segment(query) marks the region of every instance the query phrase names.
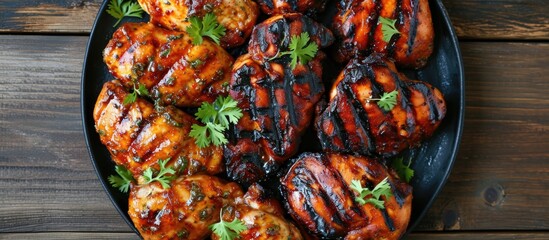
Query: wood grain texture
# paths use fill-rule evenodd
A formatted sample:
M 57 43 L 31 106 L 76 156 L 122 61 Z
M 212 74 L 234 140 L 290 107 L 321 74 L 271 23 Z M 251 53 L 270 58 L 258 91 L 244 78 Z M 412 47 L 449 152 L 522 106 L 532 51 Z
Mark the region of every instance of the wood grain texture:
M 102 0 L 45 0 L 40 1 L 28 0 L 2 0 L 0 3 L 0 32 L 25 32 L 62 33 L 89 33 L 102 2 Z
M 101 233 L 79 232 L 42 232 L 40 233 L 14 233 L 0 234 L 0 240 L 4 239 L 9 240 L 7 239 L 32 240 L 36 239 L 47 240 L 76 240 L 74 239 L 83 240 L 131 240 L 135 239 L 136 240 L 140 239 L 136 234 L 132 233 Z
M 549 40 L 549 5 L 546 0 L 502 0 L 496 1 L 474 0 L 442 0 L 448 11 L 459 37 L 465 39 L 514 39 Z M 22 0 L 2 0 L 0 4 L 0 32 L 33 32 L 56 33 L 89 33 L 94 19 L 102 2 L 101 0 L 48 0 L 44 1 Z
M 71 231 L 130 231 L 116 212 L 100 185 L 91 165 L 84 141 L 80 113 L 80 78 L 87 37 L 69 37 L 0 36 L 0 127 L 0 232 Z
M 129 230 L 109 201 L 94 173 L 85 146 L 80 117 L 80 77 L 86 37 L 44 36 L 20 36 L 0 35 L 0 145 L 0 232 L 124 232 Z M 435 231 L 444 230 L 548 230 L 549 174 L 549 152 L 547 148 L 549 124 L 549 69 L 547 65 L 549 43 L 493 43 L 467 42 L 461 44 L 466 66 L 467 107 L 465 130 L 459 156 L 449 182 L 418 230 Z
M 524 40 L 528 39 L 545 40 L 549 40 L 549 3 L 545 0 L 500 0 L 496 1 L 476 0 L 442 0 L 448 12 L 459 38 L 466 39 L 513 39 Z
M 510 240 L 514 239 L 519 240 L 519 239 L 538 240 L 545 240 L 549 239 L 549 232 L 466 232 L 464 233 L 413 233 L 406 239 L 411 240 L 433 240 L 437 239 L 452 240 Z
M 417 230 L 472 230 L 476 229 L 491 230 L 523 230 L 532 229 L 545 230 L 549 229 L 549 169 L 549 70 L 548 66 L 549 43 L 530 44 L 516 43 L 461 43 L 465 63 L 466 81 L 466 107 L 464 132 L 458 157 L 448 183 L 420 226 Z

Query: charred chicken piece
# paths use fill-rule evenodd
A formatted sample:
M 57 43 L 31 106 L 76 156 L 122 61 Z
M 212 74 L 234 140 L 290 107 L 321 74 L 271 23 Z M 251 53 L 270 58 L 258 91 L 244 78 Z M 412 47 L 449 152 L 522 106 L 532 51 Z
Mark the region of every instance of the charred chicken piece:
M 243 198 L 237 198 L 234 205 L 228 207 L 223 210 L 223 221 L 231 222 L 235 219 L 239 220 L 248 228 L 239 234 L 240 239 L 269 240 L 303 239 L 298 228 L 283 217 L 284 213 L 282 206 L 274 199 L 267 196 L 264 190 L 261 186 L 254 184 L 248 190 Z M 212 240 L 216 240 L 221 239 L 215 234 L 211 235 Z
M 158 160 L 170 159 L 167 165 L 179 171 L 178 174 L 194 174 L 200 172 L 206 172 L 210 174 L 217 174 L 223 170 L 222 151 L 220 147 L 211 146 L 206 148 L 200 148 L 195 144 L 195 140 L 188 136 L 192 124 L 197 122 L 193 117 L 171 106 L 166 107 L 161 111 L 157 111 L 153 105 L 144 99 L 138 98 L 134 103 L 128 104 L 123 103 L 128 93 L 117 80 L 105 83 L 96 103 L 93 115 L 94 117 L 96 130 L 99 134 L 101 142 L 106 146 L 116 164 L 122 165 L 132 172 L 135 178 L 139 180 L 143 171 L 150 167 L 158 170 Z
M 210 41 L 205 39 L 201 45 L 193 45 L 191 39 L 186 33 L 163 29 L 150 23 L 126 23 L 117 30 L 103 52 L 104 60 L 110 72 L 128 88 L 133 88 L 142 83 L 151 92 L 154 99 L 161 100 L 163 104 L 190 107 L 200 106 L 203 101 L 213 102 L 218 95 L 227 93 L 226 86 L 230 79 L 230 74 L 233 58 L 220 46 Z
M 225 48 L 232 48 L 243 44 L 249 36 L 256 22 L 259 12 L 257 4 L 251 0 L 195 0 L 191 1 L 185 0 L 138 0 L 143 9 L 149 14 L 151 23 L 155 25 L 160 25 L 166 28 L 184 32 L 190 24 L 189 20 L 192 16 L 201 18 L 209 13 L 213 13 L 216 17 L 219 24 L 225 27 L 226 31 L 224 36 L 220 40 L 220 44 Z
M 419 145 L 422 140 L 431 136 L 439 125 L 446 113 L 445 101 L 441 92 L 426 82 L 411 80 L 397 71 L 394 64 L 378 56 L 371 56 L 364 59 L 354 59 L 349 62 L 334 84 L 330 94 L 330 101 L 327 108 L 320 113 L 316 120 L 316 129 L 324 150 L 331 151 L 353 153 L 358 153 L 364 155 L 380 155 L 386 157 L 395 155 L 407 148 Z M 384 93 L 389 93 L 396 90 L 398 93 L 395 107 L 388 111 L 382 109 L 374 99 L 380 98 Z
M 281 189 L 287 204 L 287 208 L 294 219 L 316 236 L 323 239 L 398 239 L 406 230 L 411 215 L 412 187 L 399 179 L 394 171 L 389 171 L 376 160 L 358 156 L 336 154 L 336 153 L 321 154 L 305 153 L 300 156 L 296 162 L 290 169 L 286 176 L 281 179 L 282 184 Z M 392 193 L 389 198 L 383 195 L 378 199 L 383 201 L 383 208 L 376 207 L 374 204 L 367 202 L 363 204 L 355 199 L 361 195 L 351 187 L 352 180 L 359 180 L 362 187 L 366 187 L 371 190 L 386 178 Z M 372 196 L 366 194 L 365 199 Z
M 428 0 L 403 0 L 399 1 L 389 0 L 374 0 L 370 1 L 360 0 L 340 0 L 338 4 L 338 12 L 334 18 L 333 31 L 339 40 L 335 58 L 341 62 L 345 62 L 356 56 L 367 56 L 373 53 L 381 53 L 389 58 L 394 59 L 397 65 L 405 67 L 419 68 L 425 65 L 433 50 L 434 32 Z M 392 36 L 388 42 L 383 41 L 383 28 L 380 22 L 381 18 L 396 20 L 395 28 L 401 33 Z
M 314 17 L 319 13 L 324 11 L 325 6 L 328 0 L 267 0 L 257 0 L 263 12 L 268 15 L 273 15 L 291 13 L 303 13 Z
M 314 58 L 305 65 L 298 63 L 294 70 L 290 66 L 290 56 L 275 58 L 278 52 L 287 51 L 291 36 L 299 35 L 303 32 L 308 32 L 312 41 L 316 42 L 320 48 L 329 45 L 333 39 L 330 31 L 319 24 L 300 14 L 278 15 L 255 27 L 249 47 L 250 54 L 246 54 L 238 58 L 233 68 L 230 86 L 230 96 L 238 101 L 238 107 L 242 109 L 244 115 L 234 128 L 224 152 L 228 175 L 234 180 L 244 184 L 256 182 L 277 171 L 280 165 L 295 154 L 298 149 L 301 136 L 312 120 L 316 103 L 321 99 L 324 89 L 322 82 L 322 70 L 321 61 L 325 58 L 325 54 L 319 51 Z
M 236 183 L 227 183 L 216 177 L 204 175 L 194 175 L 192 176 L 182 176 L 171 182 L 171 187 L 167 189 L 163 188 L 160 183 L 154 182 L 144 185 L 133 186 L 130 192 L 129 201 L 129 214 L 135 226 L 139 231 L 144 239 L 204 239 L 212 233 L 208 227 L 212 224 L 220 221 L 220 211 L 226 206 L 234 203 L 236 197 L 243 197 L 243 192 Z

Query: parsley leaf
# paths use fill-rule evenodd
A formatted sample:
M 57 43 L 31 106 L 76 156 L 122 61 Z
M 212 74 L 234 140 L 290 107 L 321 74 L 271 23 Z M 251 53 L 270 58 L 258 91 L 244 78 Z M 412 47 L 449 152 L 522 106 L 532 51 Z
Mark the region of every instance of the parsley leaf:
M 128 192 L 130 185 L 134 180 L 133 176 L 130 171 L 125 168 L 125 167 L 116 165 L 118 166 L 115 166 L 115 170 L 118 174 L 120 176 L 110 175 L 108 178 L 109 183 L 114 187 L 118 188 L 120 192 L 126 193 Z
M 383 24 L 382 25 L 382 28 L 381 28 L 383 36 L 383 41 L 386 41 L 384 42 L 389 43 L 394 34 L 400 34 L 400 32 L 395 28 L 396 19 L 392 19 L 381 17 L 379 17 L 379 23 Z
M 397 103 L 397 101 L 398 91 L 396 90 L 393 91 L 388 93 L 382 93 L 384 94 L 380 97 L 382 98 L 371 98 L 367 100 L 370 101 L 378 101 L 377 103 L 379 107 L 383 109 L 385 111 L 389 111 L 393 109 Z
M 291 63 L 290 64 L 292 69 L 295 69 L 296 65 L 297 65 L 298 61 L 305 66 L 308 62 L 315 57 L 318 51 L 318 45 L 313 41 L 310 42 L 310 37 L 307 32 L 303 32 L 298 36 L 292 36 L 291 41 L 289 47 L 290 51 L 281 52 L 270 60 L 281 57 L 285 55 L 290 55 L 291 59 Z
M 171 158 L 167 158 L 167 159 L 158 161 L 160 168 L 159 172 L 154 177 L 153 169 L 149 167 L 143 172 L 143 176 L 146 182 L 144 183 L 150 183 L 154 181 L 158 181 L 162 186 L 165 189 L 171 188 L 170 187 L 169 183 L 177 177 L 174 174 L 177 172 L 171 167 L 166 168 L 166 166 L 165 166 L 170 159 Z
M 391 166 L 397 173 L 401 179 L 405 180 L 408 184 L 414 175 L 414 171 L 410 166 L 412 162 L 411 158 L 406 165 L 405 163 L 404 165 L 404 159 L 401 157 L 393 160 Z
M 226 144 L 228 141 L 222 132 L 228 129 L 230 124 L 237 124 L 239 119 L 243 116 L 241 109 L 237 107 L 238 102 L 230 97 L 219 96 L 212 104 L 205 102 L 200 107 L 195 115 L 205 126 L 201 126 L 197 124 L 192 125 L 189 135 L 194 138 L 197 145 L 201 148 L 207 147 L 212 143 L 217 146 Z
M 226 30 L 224 26 L 218 23 L 216 17 L 213 13 L 208 13 L 201 19 L 195 16 L 190 17 L 189 22 L 192 24 L 185 29 L 190 36 L 194 45 L 198 45 L 202 44 L 204 36 L 212 39 L 216 44 L 220 45 L 220 38 L 225 35 Z
M 220 211 L 220 222 L 212 224 L 209 227 L 217 236 L 221 238 L 221 240 L 232 240 L 236 238 L 240 233 L 247 229 L 246 225 L 240 220 L 236 218 L 231 222 L 227 222 L 223 220 L 222 215 L 222 211 Z
M 132 1 L 126 2 L 123 1 L 125 0 L 111 0 L 108 5 L 108 8 L 106 12 L 116 19 L 118 19 L 118 21 L 112 27 L 116 27 L 124 17 L 135 17 L 142 18 L 143 10 L 139 4 Z
M 142 96 L 148 97 L 149 96 L 149 92 L 145 85 L 140 83 L 137 89 L 134 83 L 134 88 L 133 92 L 129 94 L 124 98 L 123 103 L 125 105 L 127 105 L 133 103 L 137 100 L 137 95 Z
M 387 177 L 376 185 L 373 190 L 366 188 L 362 188 L 360 180 L 352 180 L 350 188 L 357 192 L 358 192 L 359 196 L 355 197 L 355 201 L 363 205 L 369 203 L 373 204 L 376 208 L 383 209 L 385 208 L 384 201 L 379 199 L 383 194 L 387 198 L 392 197 L 391 187 L 388 181 Z

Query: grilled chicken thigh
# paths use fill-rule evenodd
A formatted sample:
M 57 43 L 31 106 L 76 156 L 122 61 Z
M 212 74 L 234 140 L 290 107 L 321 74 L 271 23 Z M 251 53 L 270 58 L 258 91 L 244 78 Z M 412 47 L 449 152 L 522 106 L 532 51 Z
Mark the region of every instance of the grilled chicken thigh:
M 258 0 L 262 11 L 266 14 L 269 15 L 283 14 L 290 13 L 304 13 L 308 15 L 315 16 L 319 13 L 324 11 L 325 5 L 328 0 Z
M 212 224 L 220 221 L 220 211 L 227 206 L 234 203 L 236 197 L 243 197 L 243 192 L 237 184 L 233 183 L 227 183 L 216 177 L 204 175 L 194 175 L 192 176 L 181 176 L 170 183 L 171 187 L 167 189 L 163 188 L 160 183 L 154 182 L 144 185 L 133 186 L 130 193 L 129 200 L 129 214 L 135 226 L 139 231 L 144 239 L 189 239 L 193 240 L 204 239 L 212 233 L 208 227 Z
M 334 19 L 333 30 L 339 41 L 336 53 L 336 59 L 341 62 L 345 62 L 356 56 L 367 56 L 372 53 L 381 53 L 395 60 L 397 65 L 407 67 L 419 68 L 425 65 L 433 50 L 434 33 L 428 0 L 340 0 L 338 4 L 338 11 Z M 380 22 L 381 17 L 397 21 L 395 25 L 400 34 L 394 34 L 388 42 L 383 41 L 383 28 Z
M 151 23 L 162 26 L 169 29 L 180 31 L 185 31 L 190 24 L 189 19 L 194 16 L 201 18 L 208 13 L 213 13 L 216 17 L 219 24 L 225 27 L 226 33 L 221 39 L 220 44 L 226 48 L 230 48 L 238 46 L 244 43 L 249 36 L 256 22 L 259 12 L 257 4 L 251 0 L 195 0 L 191 1 L 185 0 L 138 0 L 143 9 L 149 14 Z
M 166 166 L 172 166 L 176 169 L 180 170 L 179 174 L 194 174 L 200 172 L 206 172 L 210 174 L 216 174 L 222 171 L 222 148 L 213 146 L 205 148 L 200 148 L 195 144 L 195 140 L 188 136 L 192 124 L 197 122 L 193 117 L 171 106 L 165 107 L 162 112 L 157 111 L 152 104 L 143 99 L 139 98 L 132 104 L 123 104 L 124 100 L 129 93 L 125 89 L 117 80 L 105 83 L 96 103 L 93 115 L 96 129 L 100 136 L 101 142 L 107 147 L 115 163 L 126 167 L 138 180 L 143 171 L 150 167 L 158 170 L 158 160 L 171 159 Z
M 142 84 L 151 92 L 153 98 L 161 100 L 166 105 L 172 105 L 187 107 L 197 107 L 204 101 L 212 102 L 220 94 L 227 94 L 226 86 L 229 81 L 233 58 L 223 48 L 212 42 L 205 39 L 201 45 L 193 45 L 191 39 L 186 33 L 163 29 L 150 23 L 126 23 L 117 30 L 103 52 L 104 60 L 110 72 L 128 88 L 132 88 Z
M 393 63 L 376 56 L 371 56 L 367 58 L 351 60 L 337 79 L 331 91 L 329 104 L 319 115 L 316 120 L 316 128 L 323 150 L 352 153 L 359 153 L 365 155 L 379 155 L 387 157 L 395 155 L 407 148 L 419 145 L 421 141 L 432 135 L 446 114 L 446 106 L 442 93 L 426 82 L 411 80 L 397 71 Z M 395 90 L 398 92 L 395 106 L 390 111 L 386 111 L 380 107 L 374 99 Z
M 306 227 L 310 232 L 323 239 L 397 239 L 405 232 L 411 213 L 412 187 L 399 180 L 397 176 L 393 171 L 389 171 L 376 160 L 363 157 L 330 153 L 326 154 L 318 154 L 306 153 L 301 155 L 282 180 L 282 193 L 287 202 L 288 211 L 296 221 Z M 351 187 L 352 180 L 359 180 L 362 187 L 366 187 L 371 190 L 385 178 L 387 178 L 392 193 L 391 197 L 381 196 L 379 200 L 384 201 L 383 208 L 378 208 L 372 203 L 361 204 L 355 198 L 360 197 L 359 193 Z
M 303 239 L 298 229 L 290 222 L 284 219 L 284 212 L 278 201 L 268 197 L 261 186 L 254 184 L 248 190 L 243 198 L 237 198 L 234 205 L 228 207 L 223 210 L 223 221 L 231 222 L 235 219 L 240 220 L 248 228 L 239 234 L 240 239 L 253 240 L 285 240 L 289 239 L 296 240 Z M 214 240 L 221 239 L 215 233 L 210 237 Z
M 290 66 L 290 56 L 276 57 L 279 52 L 288 50 L 291 37 L 300 35 L 303 31 L 309 33 L 311 40 L 317 43 L 320 49 L 329 45 L 334 41 L 330 31 L 309 18 L 299 14 L 289 14 L 276 16 L 255 27 L 249 46 L 249 53 L 238 58 L 233 68 L 230 86 L 230 95 L 239 102 L 238 106 L 243 110 L 243 116 L 233 130 L 224 152 L 229 176 L 240 183 L 251 183 L 259 181 L 277 170 L 282 163 L 294 155 L 298 149 L 301 136 L 312 120 L 316 103 L 321 99 L 324 89 L 322 82 L 322 69 L 321 62 L 325 57 L 324 53 L 319 51 L 314 58 L 305 65 L 298 63 L 294 70 Z

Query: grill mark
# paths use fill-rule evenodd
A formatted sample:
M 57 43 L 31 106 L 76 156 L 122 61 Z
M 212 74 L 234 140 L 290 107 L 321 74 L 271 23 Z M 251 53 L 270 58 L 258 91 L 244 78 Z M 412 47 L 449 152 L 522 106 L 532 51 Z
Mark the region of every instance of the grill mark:
M 381 3 L 379 3 L 379 0 L 373 0 L 373 3 L 375 7 L 374 11 L 371 11 L 371 13 L 368 18 L 372 20 L 369 23 L 369 30 L 370 30 L 368 34 L 368 44 L 367 42 L 368 47 L 366 51 L 365 55 L 370 55 L 373 51 L 374 44 L 373 43 L 375 36 L 375 29 L 377 28 L 379 19 L 379 14 L 382 8 L 381 7 Z
M 269 97 L 271 101 L 271 105 L 268 110 L 273 117 L 272 126 L 272 131 L 275 139 L 274 140 L 275 146 L 274 152 L 278 155 L 284 155 L 285 151 L 283 150 L 281 146 L 281 142 L 283 139 L 282 133 L 282 129 L 280 125 L 280 120 L 281 118 L 280 113 L 278 110 L 278 105 L 279 105 L 277 101 L 275 92 L 276 88 L 275 84 L 273 82 L 269 82 L 268 86 L 269 88 Z
M 426 85 L 422 83 L 410 82 L 409 86 L 420 92 L 424 97 L 426 102 L 429 106 L 429 120 L 434 121 L 439 121 L 440 119 L 440 114 L 437 107 L 433 92 L 432 93 L 431 88 Z
M 354 119 L 360 123 L 359 124 L 366 136 L 368 152 L 371 153 L 375 152 L 375 145 L 373 136 L 371 132 L 368 115 L 366 111 L 348 84 L 343 84 L 343 91 L 347 96 L 351 104 L 351 109 L 353 112 Z M 364 144 L 364 142 L 361 135 L 361 143 Z M 351 99 L 355 99 L 355 101 L 351 101 Z
M 395 26 L 400 33 L 402 33 L 402 27 L 405 25 L 399 23 L 404 23 L 404 20 L 402 8 L 402 1 L 404 0 L 397 0 L 397 3 L 396 3 L 394 12 L 397 14 L 397 18 L 396 16 L 397 21 Z M 396 36 L 393 36 L 390 41 L 387 45 L 387 56 L 391 58 L 393 58 L 395 54 L 395 50 L 396 44 L 400 38 L 401 38 L 402 34 L 396 34 Z
M 398 188 L 397 187 L 390 179 L 389 181 L 388 181 L 390 185 L 392 190 L 393 190 L 393 195 L 394 195 L 396 200 L 400 207 L 401 209 L 405 202 L 404 196 L 403 198 L 404 193 Z
M 326 206 L 330 209 L 336 208 L 333 202 L 329 201 L 329 197 L 326 196 L 326 192 L 321 189 L 317 191 L 313 192 L 315 189 L 311 186 L 313 182 L 318 183 L 318 181 L 311 173 L 303 163 L 295 170 L 299 172 L 292 180 L 292 182 L 297 189 L 304 194 L 306 201 L 305 200 L 306 205 L 310 205 L 311 199 L 315 199 L 319 196 L 322 200 L 325 206 Z M 306 211 L 311 219 L 317 223 L 317 229 L 321 229 L 322 233 L 334 236 L 336 233 L 333 227 L 326 220 L 322 218 L 316 213 L 315 209 L 311 205 L 311 209 Z M 343 228 L 345 224 L 338 214 L 332 216 L 330 220 L 332 224 L 336 224 Z M 313 159 L 317 160 L 316 158 Z
M 410 21 L 409 33 L 408 40 L 408 45 L 407 56 L 411 54 L 412 52 L 417 32 L 418 17 L 417 15 L 419 7 L 419 3 L 418 0 L 411 0 L 412 8 L 412 15 Z
M 406 131 L 410 133 L 411 134 L 414 130 L 416 123 L 415 113 L 411 107 L 410 108 L 411 105 L 408 99 L 410 98 L 410 91 L 407 87 L 405 83 L 400 79 L 397 73 L 393 72 L 391 72 L 391 74 L 395 82 L 396 87 L 398 88 L 399 94 L 402 93 L 400 105 L 406 112 L 407 114 L 406 124 L 407 123 L 406 127 Z
M 333 105 L 335 109 L 332 109 L 330 112 L 331 119 L 333 124 L 336 135 L 343 143 L 345 149 L 351 149 L 351 147 L 349 143 L 349 139 L 348 134 L 345 130 L 343 124 L 344 124 L 342 120 L 339 115 L 339 113 L 335 107 L 335 105 Z
M 384 217 L 385 223 L 391 232 L 395 231 L 395 227 L 393 221 L 390 217 L 387 211 L 387 209 L 383 208 L 385 209 L 380 209 L 380 211 Z
M 296 78 L 295 77 L 291 72 L 290 68 L 285 68 L 284 86 L 284 90 L 286 103 L 286 109 L 289 114 L 290 118 L 291 126 L 297 126 L 297 115 L 293 101 L 293 86 L 294 82 L 291 80 Z
M 370 80 L 371 84 L 371 88 L 372 92 L 371 96 L 375 97 L 379 97 L 384 90 L 384 88 L 377 82 L 373 68 L 370 63 L 365 66 L 363 66 L 363 72 L 365 72 L 366 77 Z

